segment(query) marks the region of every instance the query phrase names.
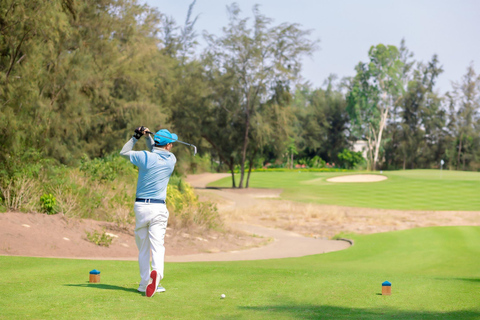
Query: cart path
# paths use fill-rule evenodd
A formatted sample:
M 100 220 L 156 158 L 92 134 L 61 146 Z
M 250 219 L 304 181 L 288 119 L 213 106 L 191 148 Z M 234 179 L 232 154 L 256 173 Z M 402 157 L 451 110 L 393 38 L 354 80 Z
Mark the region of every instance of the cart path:
M 275 239 L 272 242 L 261 247 L 244 250 L 214 253 L 207 253 L 178 256 L 166 256 L 165 261 L 170 262 L 230 261 L 272 259 L 287 258 L 318 254 L 346 249 L 350 247 L 350 243 L 346 241 L 317 239 L 305 237 L 296 233 L 277 229 L 272 229 L 254 225 L 244 224 L 234 224 L 230 227 L 249 233 Z
M 228 252 L 210 253 L 206 253 L 178 256 L 166 256 L 165 261 L 170 262 L 228 261 L 274 259 L 296 257 L 318 254 L 346 249 L 352 244 L 349 241 L 317 239 L 303 236 L 296 233 L 284 230 L 268 228 L 261 226 L 244 223 L 234 223 L 229 226 L 235 229 L 268 238 L 273 238 L 272 242 L 264 246 L 256 248 Z M 208 189 L 216 194 L 221 196 L 229 201 L 234 201 L 234 206 L 245 207 L 253 205 L 256 203 L 255 197 L 267 197 L 279 195 L 282 190 L 272 190 L 254 189 L 253 194 L 246 189 L 235 190 L 233 189 Z M 194 188 L 205 189 L 207 184 L 222 178 L 230 176 L 229 174 L 214 174 L 208 173 L 203 174 L 188 176 L 186 181 L 190 183 Z

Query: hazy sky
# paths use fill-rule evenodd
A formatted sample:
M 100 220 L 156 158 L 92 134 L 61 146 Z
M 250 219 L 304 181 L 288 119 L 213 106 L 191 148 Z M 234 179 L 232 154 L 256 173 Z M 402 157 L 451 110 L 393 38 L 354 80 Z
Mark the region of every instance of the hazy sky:
M 274 26 L 284 22 L 301 24 L 304 29 L 312 29 L 312 38 L 320 39 L 319 49 L 309 58 L 304 58 L 303 77 L 317 87 L 321 86 L 328 75 L 334 73 L 341 77 L 355 75 L 354 67 L 359 61 L 367 62 L 368 51 L 371 46 L 381 43 L 399 46 L 401 39 L 405 38 L 407 47 L 413 52 L 416 60 L 427 62 L 436 53 L 445 72 L 438 77 L 437 88 L 440 92 L 451 90 L 451 81 L 459 81 L 466 72 L 467 66 L 473 61 L 477 74 L 480 74 L 480 0 L 327 0 L 241 0 L 237 2 L 242 12 L 242 17 L 252 17 L 252 7 L 256 4 L 260 4 L 260 11 L 266 16 L 274 19 Z M 228 20 L 226 6 L 235 1 L 217 0 L 197 0 L 194 10 L 194 16 L 199 16 L 196 25 L 197 34 L 201 35 L 204 30 L 210 33 L 221 34 L 222 27 L 227 25 Z M 174 18 L 178 25 L 183 25 L 191 0 L 142 0 L 147 4 Z

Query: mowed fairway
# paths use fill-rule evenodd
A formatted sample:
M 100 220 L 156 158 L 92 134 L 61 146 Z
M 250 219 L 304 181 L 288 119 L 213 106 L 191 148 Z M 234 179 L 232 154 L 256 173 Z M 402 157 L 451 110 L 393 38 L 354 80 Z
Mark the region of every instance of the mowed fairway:
M 297 201 L 344 206 L 408 210 L 435 210 L 480 211 L 480 172 L 470 172 L 439 170 L 406 170 L 404 171 L 386 171 L 382 173 L 389 179 L 380 182 L 362 183 L 340 183 L 328 182 L 327 179 L 337 176 L 355 174 L 365 174 L 365 172 L 320 173 L 295 171 L 289 172 L 264 172 L 252 173 L 250 180 L 250 186 L 256 188 L 283 188 L 282 198 Z M 231 178 L 226 178 L 208 185 L 218 187 L 231 187 Z
M 7 319 L 275 319 L 480 319 L 480 227 L 432 227 L 377 234 L 354 236 L 355 245 L 347 250 L 302 258 L 240 262 L 192 263 L 167 263 L 166 268 L 167 277 L 162 283 L 168 291 L 148 299 L 136 292 L 138 277 L 137 262 L 74 260 L 1 256 L 0 318 Z M 101 284 L 88 284 L 88 272 L 95 267 L 101 271 Z M 381 283 L 386 280 L 392 282 L 392 296 L 381 296 Z M 226 294 L 226 299 L 220 299 L 220 294 Z

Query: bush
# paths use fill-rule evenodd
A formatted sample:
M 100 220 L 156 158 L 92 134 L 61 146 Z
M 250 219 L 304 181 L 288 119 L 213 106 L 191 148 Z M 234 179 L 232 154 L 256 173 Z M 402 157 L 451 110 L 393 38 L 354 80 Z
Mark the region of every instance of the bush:
M 170 182 L 167 189 L 167 207 L 170 213 L 169 221 L 168 225 L 176 229 L 187 228 L 194 226 L 210 229 L 219 228 L 223 226 L 223 222 L 222 222 L 215 204 L 208 202 L 199 202 L 197 197 L 194 193 L 193 188 L 178 177 L 174 177 Z
M 64 166 L 57 166 L 49 168 L 44 177 L 44 190 L 48 193 L 52 193 L 56 198 L 58 211 L 72 217 L 109 221 L 117 223 L 123 229 L 128 221 L 132 221 L 134 216 L 133 209 L 137 175 L 137 171 L 132 164 L 118 155 L 113 154 L 105 158 L 90 160 L 84 156 L 80 168 L 72 168 Z
M 300 165 L 304 165 L 309 168 L 325 168 L 326 164 L 326 163 L 322 158 L 317 155 L 312 158 L 303 158 L 295 162 Z
M 192 173 L 194 174 L 199 173 L 208 172 L 212 171 L 212 163 L 211 158 L 209 154 L 206 154 L 202 156 L 198 155 L 194 156 L 190 156 L 186 158 L 186 161 L 188 161 L 188 166 L 185 171 L 187 173 Z
M 285 168 L 285 163 L 268 163 L 265 165 L 265 169 L 274 169 Z M 256 169 L 257 170 L 260 168 Z
M 27 148 L 17 152 L 13 151 L 0 161 L 0 196 L 4 207 L 6 211 L 11 210 L 35 210 L 38 206 L 37 200 L 39 196 L 38 194 L 39 186 L 39 176 L 43 167 L 53 161 L 43 160 L 41 154 L 37 150 Z
M 13 211 L 22 210 L 22 209 L 36 211 L 38 206 L 33 199 L 38 199 L 38 195 L 39 185 L 38 179 L 31 178 L 27 176 L 18 175 L 10 180 L 8 183 L 2 183 L 0 187 L 2 195 L 3 206 L 6 211 L 13 210 Z
M 340 153 L 338 154 L 338 158 L 341 165 L 343 167 L 347 169 L 352 169 L 356 167 L 358 165 L 366 161 L 363 157 L 361 152 L 356 152 L 345 149 Z
M 87 231 L 86 232 L 87 240 L 99 246 L 102 246 L 109 247 L 113 240 L 113 237 L 110 236 L 106 234 L 106 232 L 105 227 L 102 232 L 102 233 L 97 232 L 97 230 L 95 230 L 91 233 Z
M 117 154 L 113 154 L 103 158 L 96 158 L 90 161 L 87 156 L 83 156 L 81 160 L 80 170 L 90 177 L 91 179 L 103 182 L 108 181 L 113 181 L 121 175 L 126 175 L 135 173 L 136 171 L 135 167 L 128 161 L 127 161 Z
M 1 181 L 2 202 L 1 211 L 10 210 L 23 210 L 27 212 L 44 212 L 48 214 L 62 213 L 69 217 L 100 220 L 114 222 L 121 230 L 127 230 L 134 221 L 135 215 L 133 209 L 137 177 L 137 170 L 130 162 L 115 154 L 104 158 L 90 160 L 86 157 L 82 158 L 80 167 L 74 168 L 56 164 L 40 167 L 33 166 L 16 171 L 12 179 Z M 169 180 L 167 203 L 170 213 L 169 225 L 178 228 L 186 228 L 197 226 L 204 228 L 217 228 L 223 225 L 221 221 L 216 207 L 212 204 L 199 202 L 190 185 L 183 181 L 176 171 Z M 102 235 L 94 232 L 88 237 L 102 239 Z
M 43 194 L 40 198 L 42 210 L 49 215 L 55 214 L 57 213 L 56 206 L 56 198 L 50 193 L 48 194 Z

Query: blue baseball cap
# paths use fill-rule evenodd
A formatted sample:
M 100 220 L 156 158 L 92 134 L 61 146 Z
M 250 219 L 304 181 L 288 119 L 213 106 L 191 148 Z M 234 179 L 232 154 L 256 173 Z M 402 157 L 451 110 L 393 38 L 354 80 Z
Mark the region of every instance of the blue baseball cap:
M 165 129 L 160 129 L 162 130 L 157 131 L 154 136 L 154 141 L 155 141 L 157 145 L 163 146 L 177 141 L 178 140 L 178 136 L 175 134 L 174 133 L 170 133 L 169 130 Z

